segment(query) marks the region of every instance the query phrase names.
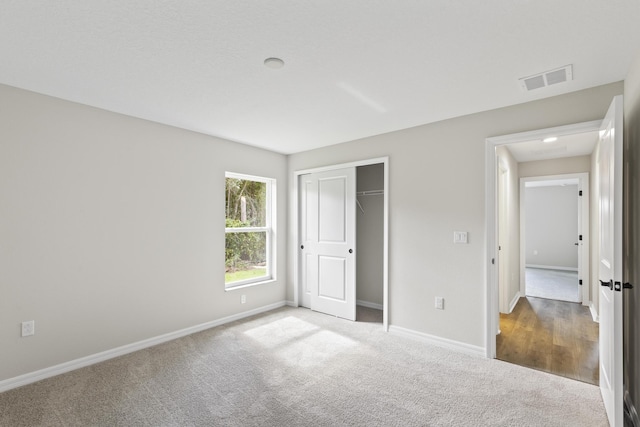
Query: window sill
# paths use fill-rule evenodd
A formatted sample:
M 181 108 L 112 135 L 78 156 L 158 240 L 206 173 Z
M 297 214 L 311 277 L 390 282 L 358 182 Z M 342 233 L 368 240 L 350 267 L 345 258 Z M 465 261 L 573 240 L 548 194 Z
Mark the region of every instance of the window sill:
M 261 285 L 272 283 L 276 282 L 276 279 L 270 278 L 265 280 L 261 281 L 254 282 L 227 287 L 225 288 L 225 292 L 230 291 Z

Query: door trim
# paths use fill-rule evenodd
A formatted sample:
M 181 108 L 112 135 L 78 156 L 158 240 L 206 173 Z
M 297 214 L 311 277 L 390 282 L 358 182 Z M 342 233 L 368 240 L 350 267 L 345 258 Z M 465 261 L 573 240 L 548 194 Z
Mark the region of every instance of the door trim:
M 579 277 L 583 282 L 580 292 L 582 305 L 589 306 L 591 301 L 589 297 L 591 288 L 590 271 L 590 225 L 589 216 L 590 212 L 589 173 L 585 172 L 577 173 L 554 175 L 525 177 L 520 177 L 520 198 L 519 203 L 520 209 L 520 295 L 526 296 L 525 269 L 526 269 L 525 256 L 526 235 L 525 228 L 524 192 L 525 184 L 531 182 L 564 179 L 578 179 L 578 190 L 583 192 L 579 200 L 578 213 L 578 220 L 580 231 L 583 237 L 582 242 L 582 249 L 579 255 Z
M 299 177 L 305 174 L 323 172 L 338 169 L 378 164 L 384 164 L 383 227 L 383 330 L 388 332 L 389 326 L 389 309 L 388 298 L 389 276 L 388 250 L 389 234 L 389 156 L 369 159 L 302 170 L 294 171 L 293 176 L 293 188 L 290 194 L 292 196 L 291 213 L 293 217 L 293 230 L 295 230 L 295 238 L 290 239 L 294 246 L 292 251 L 293 263 L 294 305 L 299 307 L 299 291 L 300 281 L 299 274 L 300 270 L 299 243 L 299 226 L 300 222 L 299 217 L 300 213 L 299 200 Z
M 496 358 L 496 337 L 499 327 L 498 290 L 496 264 L 491 264 L 497 257 L 497 224 L 497 158 L 495 150 L 497 146 L 537 139 L 541 139 L 552 134 L 558 136 L 567 135 L 599 130 L 602 120 L 598 120 L 568 125 L 487 138 L 485 140 L 485 246 L 485 349 L 487 358 Z

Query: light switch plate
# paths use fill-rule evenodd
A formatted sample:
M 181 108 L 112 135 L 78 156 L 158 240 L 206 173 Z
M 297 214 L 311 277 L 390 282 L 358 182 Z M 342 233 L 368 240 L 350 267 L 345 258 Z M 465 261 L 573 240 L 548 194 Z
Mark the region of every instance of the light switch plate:
M 21 323 L 21 336 L 24 337 L 31 336 L 35 334 L 35 323 L 32 319 L 31 321 L 25 321 Z
M 454 243 L 459 244 L 464 244 L 468 243 L 468 234 L 467 232 L 459 231 L 454 231 Z

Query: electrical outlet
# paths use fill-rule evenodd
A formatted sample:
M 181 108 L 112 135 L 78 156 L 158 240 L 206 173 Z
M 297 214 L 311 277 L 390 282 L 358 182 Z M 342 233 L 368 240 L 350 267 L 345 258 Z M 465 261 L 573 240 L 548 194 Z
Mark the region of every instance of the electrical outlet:
M 435 308 L 438 309 L 443 310 L 444 308 L 444 298 L 442 297 L 436 297 L 435 300 Z
M 241 304 L 245 304 L 246 302 L 246 295 L 242 294 L 244 295 L 241 295 Z
M 21 336 L 24 337 L 31 336 L 35 334 L 35 321 L 31 320 L 32 321 L 26 321 L 22 322 L 21 327 Z

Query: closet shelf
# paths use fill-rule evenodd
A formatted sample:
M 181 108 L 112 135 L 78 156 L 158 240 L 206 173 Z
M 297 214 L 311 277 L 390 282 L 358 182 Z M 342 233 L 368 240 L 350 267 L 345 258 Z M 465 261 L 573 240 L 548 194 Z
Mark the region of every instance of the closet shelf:
M 368 190 L 366 191 L 360 191 L 355 194 L 358 196 L 371 196 L 384 195 L 384 190 Z

